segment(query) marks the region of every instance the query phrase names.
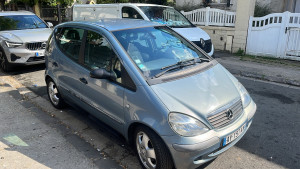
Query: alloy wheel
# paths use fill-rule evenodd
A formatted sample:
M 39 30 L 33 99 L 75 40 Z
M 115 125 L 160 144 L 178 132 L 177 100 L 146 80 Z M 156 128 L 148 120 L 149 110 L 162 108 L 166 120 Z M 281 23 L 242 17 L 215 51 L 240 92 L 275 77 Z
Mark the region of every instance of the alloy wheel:
M 55 86 L 54 82 L 50 81 L 48 85 L 48 91 L 51 102 L 55 105 L 58 105 L 59 103 L 59 98 L 58 94 L 59 95 L 56 85 Z
M 136 141 L 136 145 L 138 154 L 141 161 L 145 168 L 149 169 L 153 169 L 156 168 L 156 156 L 154 148 L 152 143 L 147 134 L 141 131 L 137 134 Z

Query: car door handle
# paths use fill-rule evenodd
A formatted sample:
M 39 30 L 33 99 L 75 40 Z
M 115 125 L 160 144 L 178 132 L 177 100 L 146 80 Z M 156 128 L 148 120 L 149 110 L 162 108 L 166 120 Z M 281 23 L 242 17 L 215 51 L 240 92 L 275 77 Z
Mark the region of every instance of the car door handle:
M 82 83 L 87 84 L 88 84 L 87 80 L 85 78 L 81 78 L 79 79 Z
M 58 66 L 57 62 L 53 62 L 53 66 L 55 67 L 59 67 Z

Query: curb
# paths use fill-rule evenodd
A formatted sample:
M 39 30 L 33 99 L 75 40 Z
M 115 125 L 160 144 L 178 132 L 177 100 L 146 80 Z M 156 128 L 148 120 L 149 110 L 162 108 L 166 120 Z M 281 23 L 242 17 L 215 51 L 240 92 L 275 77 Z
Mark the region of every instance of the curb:
M 256 73 L 248 71 L 243 71 L 237 70 L 233 68 L 230 68 L 226 67 L 230 72 L 231 73 L 235 75 L 239 75 L 239 76 L 252 78 L 261 80 L 273 82 L 278 83 L 285 84 L 293 86 L 300 87 L 300 82 L 296 81 L 297 80 L 292 80 L 286 79 L 282 77 L 272 76 L 268 76 L 261 74 Z

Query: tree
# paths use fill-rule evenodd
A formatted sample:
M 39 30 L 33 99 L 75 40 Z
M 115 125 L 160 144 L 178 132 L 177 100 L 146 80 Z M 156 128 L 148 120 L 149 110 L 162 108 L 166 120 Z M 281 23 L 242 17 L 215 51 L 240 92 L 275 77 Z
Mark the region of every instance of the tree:
M 4 8 L 5 5 L 5 1 L 7 0 L 0 0 L 0 11 L 5 9 L 5 6 Z
M 165 5 L 167 4 L 167 0 L 97 0 L 97 4 L 108 3 L 129 3 L 127 2 L 134 3 L 149 3 L 154 4 Z

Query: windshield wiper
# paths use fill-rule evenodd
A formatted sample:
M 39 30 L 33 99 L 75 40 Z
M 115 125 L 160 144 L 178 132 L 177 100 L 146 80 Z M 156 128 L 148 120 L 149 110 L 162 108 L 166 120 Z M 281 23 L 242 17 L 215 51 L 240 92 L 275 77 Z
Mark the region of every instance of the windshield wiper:
M 155 75 L 154 77 L 157 78 L 161 76 L 167 72 L 177 69 L 192 65 L 196 65 L 194 64 L 204 62 L 209 62 L 209 59 L 199 58 L 192 58 L 194 59 L 189 59 L 182 61 L 180 61 L 174 64 L 167 66 L 161 68 L 161 70 L 164 70 L 164 71 L 161 72 Z M 163 69 L 167 69 L 165 70 Z

